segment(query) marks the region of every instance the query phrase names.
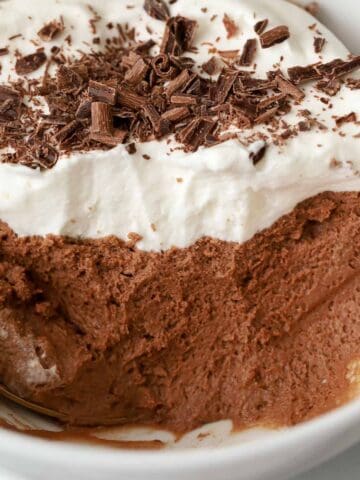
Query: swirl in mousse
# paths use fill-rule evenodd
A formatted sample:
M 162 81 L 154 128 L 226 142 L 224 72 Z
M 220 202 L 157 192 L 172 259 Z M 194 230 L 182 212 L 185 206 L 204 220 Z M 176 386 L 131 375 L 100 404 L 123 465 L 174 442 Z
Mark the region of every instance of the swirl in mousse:
M 129 0 L 125 2 L 85 0 L 33 0 L 27 8 L 21 0 L 0 1 L 0 382 L 17 395 L 60 412 L 70 425 L 101 425 L 116 420 L 126 423 L 154 424 L 183 432 L 212 421 L 231 419 L 238 428 L 259 425 L 293 425 L 337 406 L 355 394 L 360 343 L 360 198 L 359 57 L 351 54 L 327 29 L 305 10 L 282 0 L 179 0 L 167 3 L 161 0 Z

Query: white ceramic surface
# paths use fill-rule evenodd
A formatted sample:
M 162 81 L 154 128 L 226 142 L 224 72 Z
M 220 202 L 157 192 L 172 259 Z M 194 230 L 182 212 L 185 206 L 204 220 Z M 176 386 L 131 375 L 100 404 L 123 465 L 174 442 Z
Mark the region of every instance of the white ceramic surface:
M 170 448 L 165 451 L 124 451 L 82 446 L 81 445 L 52 443 L 0 430 L 0 480 L 15 479 L 19 476 L 29 480 L 101 480 L 169 480 L 203 480 L 282 480 L 308 469 L 326 460 L 360 440 L 360 399 L 315 420 L 295 427 L 276 432 L 254 431 L 230 438 L 227 434 L 229 425 L 225 422 L 220 424 L 211 439 L 212 444 L 203 445 L 199 448 Z M 359 42 L 358 23 L 360 19 L 360 8 L 358 0 L 320 0 L 324 14 L 322 20 L 336 32 L 355 53 Z M 39 420 L 35 418 L 26 419 L 35 426 Z M 1 468 L 7 469 L 16 476 L 7 475 Z M 194 438 L 188 437 L 187 442 L 188 447 Z M 13 413 L 7 409 L 8 416 Z

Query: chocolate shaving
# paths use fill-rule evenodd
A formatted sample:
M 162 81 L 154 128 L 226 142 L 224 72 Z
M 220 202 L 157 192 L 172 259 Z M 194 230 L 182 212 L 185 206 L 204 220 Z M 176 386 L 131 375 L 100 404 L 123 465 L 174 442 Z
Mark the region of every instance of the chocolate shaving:
M 58 89 L 66 93 L 73 92 L 75 91 L 82 85 L 83 81 L 82 77 L 78 73 L 72 69 L 61 64 L 57 72 L 57 85 Z
M 94 101 L 106 103 L 110 105 L 115 105 L 116 101 L 117 91 L 116 93 L 116 88 L 91 80 L 90 79 L 89 86 L 89 94 Z
M 300 66 L 290 67 L 288 70 L 288 74 L 291 81 L 295 84 L 299 84 L 312 80 L 318 79 L 319 77 L 319 72 L 315 69 L 313 65 L 308 65 L 310 66 Z
M 161 125 L 160 116 L 153 104 L 147 103 L 143 108 L 145 115 L 149 120 L 155 132 L 159 132 Z
M 143 80 L 147 73 L 149 69 L 149 67 L 142 57 L 139 57 L 132 67 L 126 72 L 125 77 L 126 82 L 130 84 L 136 85 L 138 84 Z
M 239 50 L 237 49 L 233 50 L 219 50 L 218 52 L 220 56 L 226 59 L 234 59 L 238 56 L 239 52 Z
M 53 167 L 57 162 L 59 155 L 58 151 L 53 147 L 49 145 L 39 145 L 34 151 L 33 155 L 35 162 L 33 162 L 37 164 L 43 169 L 49 169 Z
M 323 49 L 325 45 L 326 41 L 324 37 L 315 37 L 314 40 L 314 47 L 315 53 L 320 53 Z
M 305 66 L 296 66 L 288 69 L 288 74 L 292 82 L 296 84 L 303 83 L 311 80 L 320 79 L 324 77 L 331 78 L 339 78 L 342 76 L 347 74 L 360 67 L 360 56 L 357 56 L 347 61 L 344 61 L 340 59 L 336 59 L 330 62 L 323 64 L 316 64 Z
M 135 154 L 137 151 L 135 143 L 131 143 L 126 146 L 126 148 L 127 152 L 131 155 Z M 131 233 L 127 236 L 130 238 Z M 141 238 L 138 240 L 139 241 Z
M 161 54 L 159 55 L 158 55 L 152 60 L 151 64 L 157 76 L 168 80 L 174 78 L 175 75 L 176 77 L 177 72 L 177 68 L 172 65 L 168 54 Z
M 346 80 L 346 84 L 349 89 L 354 90 L 360 89 L 360 79 L 359 79 L 350 78 Z
M 185 106 L 180 106 L 182 107 L 177 107 L 170 109 L 162 114 L 161 119 L 167 121 L 176 123 L 181 120 L 189 116 L 190 114 L 190 109 Z
M 133 91 L 126 87 L 123 86 L 118 89 L 118 102 L 123 106 L 128 107 L 128 108 L 137 110 L 145 106 L 146 102 L 146 98 L 133 92 Z
M 188 84 L 190 77 L 188 70 L 183 70 L 178 76 L 169 82 L 167 86 L 165 91 L 167 96 L 170 97 L 176 92 L 180 90 L 186 85 Z
M 110 147 L 115 147 L 120 144 L 124 143 L 125 140 L 128 134 L 128 132 L 123 130 L 117 129 L 115 129 L 111 134 L 108 133 L 104 133 L 90 132 L 90 139 L 97 142 Z
M 80 104 L 77 110 L 76 111 L 76 115 L 75 113 L 76 118 L 81 119 L 79 120 L 89 118 L 91 115 L 91 107 L 92 101 L 89 99 L 84 99 Z
M 357 120 L 357 118 L 355 112 L 352 112 L 348 114 L 341 117 L 338 117 L 336 120 L 336 125 L 339 127 L 343 125 L 345 123 L 349 123 L 356 122 Z
M 18 75 L 25 75 L 33 72 L 40 68 L 46 61 L 47 58 L 44 52 L 40 51 L 20 58 L 16 61 L 15 70 Z
M 171 132 L 186 151 L 193 151 L 202 146 L 210 147 L 237 136 L 230 128 L 247 129 L 256 124 L 270 122 L 260 137 L 264 141 L 269 135 L 279 143 L 301 131 L 302 125 L 291 126 L 282 117 L 289 112 L 293 104 L 302 100 L 304 94 L 297 84 L 309 79 L 316 80 L 316 88 L 329 92 L 337 90 L 342 85 L 338 79 L 359 66 L 359 56 L 346 60 L 336 59 L 330 62 L 289 69 L 289 79 L 278 70 L 267 71 L 267 78 L 255 78 L 255 72 L 241 69 L 240 65 L 248 66 L 253 62 L 255 39 L 247 41 L 240 57 L 238 49 L 217 52 L 223 59 L 212 57 L 202 68 L 211 75 L 218 68 L 223 67 L 216 81 L 207 75 L 201 76 L 192 59 L 182 55 L 187 50 L 195 51 L 192 44 L 197 23 L 182 17 L 167 18 L 160 55 L 150 53 L 154 40 L 137 44 L 135 30 L 129 25 L 116 25 L 118 36 L 114 36 L 114 24 L 111 38 L 105 39 L 105 47 L 102 51 L 86 53 L 79 52 L 73 57 L 64 55 L 59 48 L 52 51 L 51 62 L 57 63 L 57 72 L 52 77 L 48 63 L 43 78 L 7 84 L 0 88 L 0 148 L 11 148 L 13 153 L 3 155 L 2 161 L 24 164 L 32 168 L 50 168 L 62 153 L 95 149 L 106 150 L 126 141 L 130 144 L 166 138 Z M 303 121 L 305 128 L 326 128 L 309 114 Z M 253 141 L 258 133 L 250 132 L 246 141 Z M 44 100 L 50 110 L 45 113 L 41 108 Z M 320 101 L 329 103 L 329 99 L 322 97 Z
M 213 120 L 209 118 L 204 118 L 198 117 L 193 120 L 177 134 L 177 138 L 184 146 L 185 151 L 194 151 L 198 149 L 201 144 L 203 144 L 208 134 L 210 134 L 216 124 Z
M 5 123 L 15 121 L 19 117 L 20 111 L 21 98 L 19 92 L 10 88 L 0 86 L 0 123 Z
M 4 56 L 8 54 L 9 54 L 9 50 L 8 47 L 2 47 L 4 48 L 0 48 L 0 56 Z
M 255 118 L 255 123 L 259 124 L 262 123 L 266 123 L 268 122 L 275 116 L 279 109 L 279 106 L 277 105 L 267 110 L 266 110 Z
M 281 43 L 286 40 L 290 37 L 290 33 L 288 27 L 284 25 L 282 25 L 262 33 L 260 36 L 260 40 L 262 48 L 268 48 L 276 44 Z
M 111 134 L 113 128 L 111 108 L 109 104 L 101 102 L 93 102 L 91 105 L 91 133 Z
M 261 35 L 265 30 L 268 24 L 268 19 L 263 19 L 265 20 L 258 21 L 254 26 L 254 31 L 259 35 Z
M 139 53 L 140 54 L 147 54 L 151 48 L 155 45 L 155 41 L 152 39 L 150 39 L 145 42 L 139 43 L 135 48 L 135 52 Z
M 257 43 L 256 39 L 248 39 L 245 44 L 240 58 L 239 63 L 242 66 L 250 66 L 253 62 L 256 53 L 257 47 Z
M 305 96 L 304 92 L 298 88 L 298 87 L 282 76 L 278 74 L 275 78 L 278 89 L 283 93 L 292 97 L 297 101 L 300 102 Z
M 170 13 L 168 8 L 164 1 L 162 0 L 145 0 L 144 4 L 144 8 L 148 15 L 158 20 L 165 21 L 170 17 Z
M 80 124 L 77 120 L 73 120 L 65 126 L 55 135 L 55 139 L 60 143 L 64 142 L 67 139 L 74 134 L 75 131 L 79 128 Z
M 226 100 L 232 88 L 234 83 L 238 76 L 238 71 L 228 71 L 224 70 L 220 75 L 217 82 L 216 87 L 214 90 L 214 100 L 219 104 L 224 103 Z
M 251 159 L 254 166 L 258 164 L 263 158 L 265 154 L 267 149 L 267 145 L 265 144 L 256 152 L 252 152 L 250 153 L 249 158 Z
M 227 38 L 229 39 L 233 37 L 237 34 L 239 29 L 235 22 L 231 19 L 229 15 L 225 13 L 223 19 L 223 23 L 227 33 Z
M 181 16 L 176 16 L 168 19 L 163 37 L 162 43 L 160 49 L 161 53 L 167 53 L 172 55 L 179 56 L 184 52 L 190 50 L 195 36 L 195 31 L 198 23 Z
M 43 41 L 48 42 L 52 40 L 58 36 L 58 35 L 64 31 L 64 25 L 62 21 L 57 20 L 53 20 L 45 25 L 39 30 L 38 35 Z
M 339 80 L 335 78 L 331 79 L 327 79 L 321 80 L 320 81 L 316 83 L 316 88 L 330 96 L 334 96 L 338 93 L 341 88 L 341 84 Z
M 170 102 L 174 104 L 189 105 L 197 105 L 198 101 L 198 97 L 194 95 L 188 94 L 176 94 L 171 96 L 170 101 Z
M 204 72 L 211 76 L 217 73 L 218 65 L 218 64 L 217 60 L 215 56 L 213 56 L 206 62 L 202 64 L 202 68 Z

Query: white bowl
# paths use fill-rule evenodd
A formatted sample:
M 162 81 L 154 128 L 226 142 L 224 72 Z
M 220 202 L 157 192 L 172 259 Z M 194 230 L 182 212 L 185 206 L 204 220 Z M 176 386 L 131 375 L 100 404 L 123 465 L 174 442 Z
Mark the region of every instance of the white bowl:
M 221 422 L 213 426 L 204 427 L 201 431 L 211 431 L 211 435 L 201 442 L 197 436 L 200 431 L 192 432 L 181 444 L 175 444 L 171 436 L 165 437 L 169 444 L 168 449 L 156 451 L 108 449 L 77 444 L 50 442 L 0 429 L 0 474 L 0 479 L 67 480 L 156 480 L 203 480 L 232 480 L 282 480 L 315 466 L 344 450 L 360 440 L 360 399 L 316 419 L 291 428 L 274 431 L 253 430 L 236 435 L 229 435 L 230 422 Z M 355 54 L 359 39 L 358 27 L 360 20 L 360 11 L 357 0 L 318 0 L 322 8 L 322 19 L 344 42 Z M 15 412 L 22 422 L 53 429 L 52 425 L 43 425 L 37 417 L 25 415 L 20 409 Z M 0 404 L 0 416 L 14 414 L 6 403 Z M 149 438 L 149 432 L 138 430 L 130 434 L 138 438 Z M 116 435 L 122 437 L 129 434 L 123 431 Z M 9 475 L 1 469 L 9 469 Z M 164 435 L 158 432 L 155 436 Z

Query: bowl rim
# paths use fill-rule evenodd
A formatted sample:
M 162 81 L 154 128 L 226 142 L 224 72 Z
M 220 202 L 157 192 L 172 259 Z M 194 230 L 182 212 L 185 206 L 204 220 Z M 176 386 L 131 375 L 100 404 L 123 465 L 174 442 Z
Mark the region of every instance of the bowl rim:
M 164 472 L 173 470 L 176 464 L 181 465 L 182 471 L 202 469 L 206 463 L 207 468 L 216 465 L 221 461 L 222 466 L 238 463 L 244 460 L 254 461 L 283 449 L 284 451 L 301 446 L 311 441 L 311 445 L 323 444 L 325 435 L 328 441 L 346 432 L 356 425 L 360 426 L 360 397 L 330 412 L 298 425 L 281 430 L 276 430 L 276 435 L 267 435 L 262 438 L 254 439 L 236 444 L 211 447 L 154 450 L 150 451 L 138 449 L 116 449 L 109 447 L 102 447 L 71 443 L 49 441 L 32 437 L 19 433 L 0 429 L 0 455 L 14 455 L 34 461 L 44 462 L 68 462 L 70 457 L 77 468 L 96 468 L 100 465 L 107 471 L 115 471 L 124 470 L 139 474 L 151 471 Z M 359 432 L 353 443 L 360 439 L 360 427 Z

